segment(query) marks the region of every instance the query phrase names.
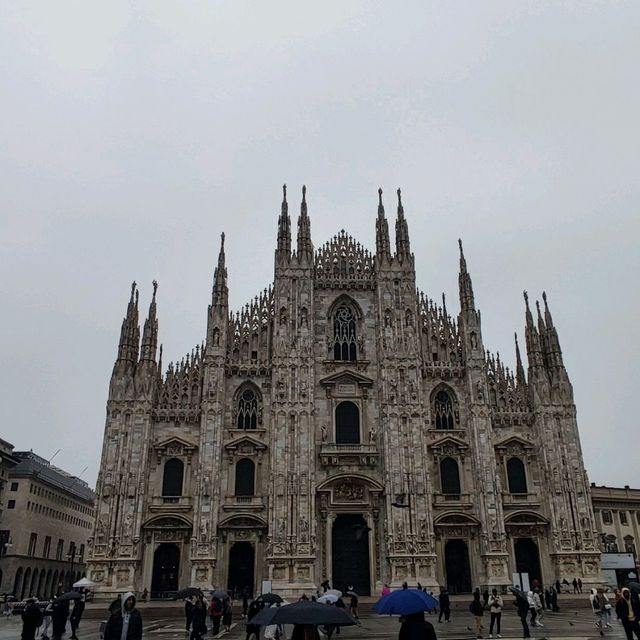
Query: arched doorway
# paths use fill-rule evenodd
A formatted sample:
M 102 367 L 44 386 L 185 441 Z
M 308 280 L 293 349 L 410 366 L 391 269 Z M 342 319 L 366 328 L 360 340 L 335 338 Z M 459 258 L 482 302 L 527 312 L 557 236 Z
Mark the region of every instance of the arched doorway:
M 171 592 L 178 591 L 180 552 L 178 545 L 171 543 L 163 543 L 158 546 L 154 553 L 154 558 L 151 591 L 151 597 L 162 598 L 166 597 Z
M 20 598 L 22 588 L 23 580 L 23 570 L 21 566 L 17 571 L 15 577 L 14 583 L 13 594 L 16 598 Z
M 335 519 L 332 532 L 332 565 L 333 587 L 346 592 L 348 586 L 353 586 L 355 592 L 360 595 L 371 595 L 368 524 L 361 514 L 340 514 Z
M 254 588 L 254 577 L 255 555 L 254 546 L 249 542 L 236 542 L 230 549 L 227 589 L 237 593 L 242 593 L 245 589 L 248 590 L 249 594 L 253 594 Z
M 445 563 L 446 579 L 448 588 L 452 594 L 461 593 L 467 593 L 471 592 L 471 575 L 468 548 L 466 542 L 460 539 L 453 539 L 448 541 L 445 546 Z
M 536 579 L 542 584 L 542 579 L 539 556 L 538 546 L 532 538 L 519 538 L 515 540 L 514 548 L 517 573 L 528 573 L 530 585 Z

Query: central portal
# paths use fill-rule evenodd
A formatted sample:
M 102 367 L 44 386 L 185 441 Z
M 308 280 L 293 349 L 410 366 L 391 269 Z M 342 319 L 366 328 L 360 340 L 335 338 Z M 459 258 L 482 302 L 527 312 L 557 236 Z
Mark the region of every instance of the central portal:
M 249 596 L 253 596 L 254 586 L 254 575 L 255 553 L 253 545 L 249 542 L 237 542 L 230 548 L 228 582 L 228 590 L 236 594 L 241 594 L 246 592 Z
M 151 591 L 151 598 L 166 598 L 174 592 L 178 590 L 180 551 L 176 544 L 168 543 L 163 543 L 158 546 L 154 553 L 154 558 Z
M 367 523 L 361 514 L 340 514 L 335 519 L 332 532 L 332 563 L 333 587 L 346 593 L 348 586 L 353 586 L 354 591 L 359 595 L 370 595 L 371 588 L 370 579 L 369 536 Z

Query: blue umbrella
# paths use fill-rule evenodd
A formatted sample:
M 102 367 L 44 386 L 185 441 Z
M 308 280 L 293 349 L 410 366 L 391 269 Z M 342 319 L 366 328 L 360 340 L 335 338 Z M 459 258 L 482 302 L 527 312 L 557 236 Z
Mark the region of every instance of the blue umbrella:
M 432 610 L 438 607 L 438 600 L 432 596 L 420 590 L 407 588 L 394 591 L 382 597 L 373 607 L 376 612 L 380 614 L 399 615 L 407 615 L 419 612 Z

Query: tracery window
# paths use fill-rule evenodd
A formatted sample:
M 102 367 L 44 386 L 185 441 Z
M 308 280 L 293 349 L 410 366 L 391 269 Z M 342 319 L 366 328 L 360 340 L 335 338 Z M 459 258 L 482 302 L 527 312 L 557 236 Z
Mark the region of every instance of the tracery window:
M 258 402 L 256 394 L 254 390 L 250 388 L 246 388 L 240 395 L 238 402 L 237 427 L 240 429 L 256 429 L 258 420 Z
M 334 359 L 342 361 L 356 361 L 357 357 L 356 328 L 356 318 L 352 309 L 346 305 L 341 305 L 336 310 L 334 318 Z
M 183 487 L 184 464 L 180 459 L 172 458 L 167 460 L 164 466 L 163 479 L 162 496 L 169 497 L 174 497 L 181 496 Z
M 360 443 L 359 409 L 357 405 L 352 402 L 344 401 L 337 405 L 335 412 L 335 435 L 337 444 L 356 444 Z
M 527 494 L 527 484 L 524 464 L 520 458 L 512 457 L 507 462 L 507 474 L 509 490 L 510 494 Z
M 439 391 L 436 395 L 434 401 L 434 412 L 436 429 L 455 429 L 453 406 L 450 395 L 445 391 Z
M 450 495 L 458 495 L 461 493 L 461 489 L 458 462 L 454 459 L 446 456 L 440 463 L 441 488 L 443 494 Z
M 253 461 L 247 458 L 245 458 L 238 461 L 235 472 L 235 496 L 253 496 L 255 491 L 255 465 Z

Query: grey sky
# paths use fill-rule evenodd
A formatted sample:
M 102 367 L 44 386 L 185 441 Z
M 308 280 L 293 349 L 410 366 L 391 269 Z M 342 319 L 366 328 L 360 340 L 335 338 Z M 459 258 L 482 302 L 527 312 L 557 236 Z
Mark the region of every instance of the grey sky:
M 592 482 L 639 486 L 637 425 L 640 336 L 638 325 L 639 222 L 640 4 L 632 2 L 289 2 L 41 2 L 0 3 L 0 242 L 2 314 L 1 437 L 47 457 L 60 447 L 55 463 L 94 482 L 98 469 L 108 384 L 131 280 L 140 282 L 142 310 L 146 314 L 153 279 L 157 278 L 160 332 L 166 363 L 185 354 L 205 336 L 205 319 L 221 230 L 226 231 L 231 305 L 236 310 L 271 281 L 281 183 L 287 182 L 294 214 L 302 183 L 307 183 L 313 242 L 318 246 L 343 227 L 373 250 L 378 185 L 383 187 L 388 216 L 395 214 L 395 189 L 401 185 L 420 288 L 436 299 L 445 290 L 450 311 L 457 313 L 457 237 L 462 237 L 482 317 L 485 346 L 513 364 L 513 330 L 523 333 L 523 288 L 535 299 L 546 289 L 575 393 L 586 465 Z

